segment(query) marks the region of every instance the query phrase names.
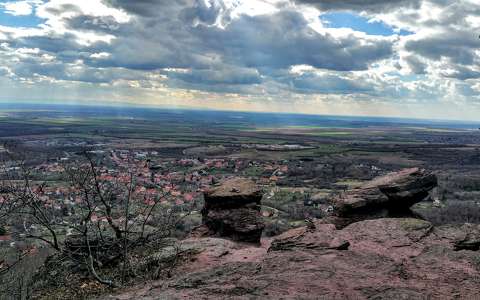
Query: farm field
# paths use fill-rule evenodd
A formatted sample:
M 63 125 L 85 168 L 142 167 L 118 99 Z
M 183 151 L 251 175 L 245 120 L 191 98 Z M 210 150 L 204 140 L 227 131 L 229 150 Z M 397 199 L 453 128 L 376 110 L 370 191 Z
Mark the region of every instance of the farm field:
M 241 177 L 253 180 L 263 190 L 261 212 L 265 222 L 264 238 L 269 238 L 293 228 L 305 226 L 305 219 L 321 218 L 326 214 L 325 203 L 340 193 L 356 188 L 375 177 L 407 168 L 423 168 L 433 172 L 438 177 L 438 185 L 431 197 L 413 207 L 415 213 L 436 225 L 451 223 L 480 222 L 480 132 L 478 124 L 400 119 L 314 116 L 211 111 L 99 108 L 60 106 L 35 107 L 0 109 L 0 158 L 2 162 L 0 177 L 2 184 L 21 183 L 24 170 L 29 170 L 29 184 L 41 188 L 43 199 L 52 205 L 54 219 L 61 217 L 65 225 L 74 221 L 79 208 L 64 173 L 71 168 L 84 165 L 86 153 L 93 160 L 106 185 L 128 178 L 135 169 L 139 193 L 156 189 L 172 192 L 168 201 L 162 209 L 176 209 L 183 216 L 171 234 L 177 238 L 183 238 L 202 223 L 201 209 L 204 204 L 203 192 L 228 178 Z M 0 241 L 0 250 L 6 258 L 13 259 L 21 249 L 34 247 L 41 249 L 34 263 L 26 261 L 19 265 L 17 275 L 29 278 L 50 252 L 37 240 L 26 239 L 26 234 L 10 234 L 10 232 L 21 232 L 29 225 L 21 220 L 13 219 L 8 221 Z M 72 233 L 60 228 L 58 239 L 63 243 Z M 48 232 L 31 225 L 35 235 L 48 236 Z M 18 288 L 14 281 L 5 283 L 6 288 Z

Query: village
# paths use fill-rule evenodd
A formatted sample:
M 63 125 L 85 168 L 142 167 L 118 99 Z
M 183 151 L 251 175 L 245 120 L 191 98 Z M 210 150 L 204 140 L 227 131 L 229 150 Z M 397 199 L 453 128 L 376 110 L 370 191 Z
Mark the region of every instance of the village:
M 203 193 L 216 184 L 226 179 L 239 176 L 253 178 L 259 185 L 269 190 L 269 198 L 273 196 L 277 183 L 288 175 L 290 161 L 283 160 L 279 162 L 254 160 L 241 158 L 215 157 L 194 158 L 188 155 L 183 158 L 169 158 L 161 157 L 157 151 L 147 150 L 141 150 L 109 149 L 103 145 L 95 145 L 97 149 L 90 150 L 85 153 L 98 163 L 97 168 L 98 175 L 101 182 L 125 185 L 135 178 L 135 194 L 137 199 L 142 199 L 144 205 L 155 205 L 159 197 L 164 197 L 159 201 L 167 209 L 173 206 L 183 208 L 189 214 L 187 227 L 183 226 L 179 235 L 185 234 L 194 227 L 200 224 L 200 209 L 203 204 Z M 37 165 L 30 166 L 33 185 L 32 191 L 48 209 L 56 212 L 55 216 L 61 219 L 63 223 L 76 222 L 76 215 L 81 209 L 83 202 L 80 190 L 65 180 L 65 173 L 69 166 L 81 164 L 81 154 L 64 152 L 64 155 L 55 159 L 50 159 Z M 0 247 L 25 247 L 29 236 L 46 234 L 35 224 L 18 220 L 9 226 L 16 226 L 18 230 L 4 229 L 5 233 L 0 232 Z M 20 168 L 9 162 L 4 164 L 3 173 L 16 174 L 22 173 Z M 92 221 L 107 223 L 107 216 L 95 213 L 91 215 Z M 65 236 L 71 235 L 73 231 L 66 226 L 64 232 Z M 311 200 L 301 198 L 301 204 L 312 204 Z M 120 224 L 124 220 L 121 216 L 114 220 Z M 8 200 L 0 196 L 0 203 Z M 271 216 L 267 209 L 266 216 Z M 16 235 L 9 234 L 14 231 Z
M 119 133 L 113 123 L 110 130 L 96 131 L 97 125 L 82 128 L 64 127 L 65 133 L 57 134 L 58 127 L 45 126 L 43 134 L 22 134 L 3 138 L 0 150 L 0 255 L 6 259 L 0 262 L 0 273 L 13 269 L 16 276 L 3 285 L 17 289 L 19 277 L 32 278 L 49 256 L 66 254 L 71 265 L 58 267 L 62 270 L 76 270 L 76 265 L 87 266 L 88 252 L 77 258 L 77 251 L 88 243 L 106 245 L 102 255 L 119 252 L 118 245 L 131 251 L 130 259 L 150 259 L 148 250 L 163 249 L 165 240 L 179 241 L 202 236 L 206 218 L 208 194 L 230 180 L 246 179 L 259 188 L 261 198 L 254 214 L 261 219 L 262 229 L 251 236 L 265 240 L 273 239 L 291 230 L 311 224 L 312 220 L 324 220 L 336 212 L 333 200 L 377 177 L 415 167 L 434 171 L 439 183 L 424 200 L 412 206 L 412 211 L 437 225 L 467 220 L 476 221 L 480 215 L 480 204 L 478 200 L 478 146 L 456 143 L 468 137 L 473 144 L 478 136 L 469 131 L 459 133 L 431 132 L 427 135 L 421 130 L 402 129 L 400 133 L 395 129 L 376 128 L 358 129 L 355 136 L 346 135 L 343 130 L 310 129 L 309 134 L 302 133 L 269 134 L 265 130 L 255 131 L 201 129 L 208 135 L 184 133 L 171 136 L 167 131 L 154 138 L 151 130 L 138 134 L 133 129 Z M 447 144 L 424 143 L 424 136 L 434 139 L 451 139 Z M 385 132 L 383 139 L 373 143 L 368 140 L 381 129 Z M 70 278 L 68 274 L 54 275 L 47 285 L 56 284 L 56 278 Z M 214 226 L 223 220 L 222 212 L 212 220 Z M 75 275 L 92 273 L 86 269 Z M 161 132 L 165 127 L 151 125 Z M 239 190 L 235 187 L 228 191 L 234 194 Z M 15 214 L 8 206 L 14 202 Z M 107 271 L 99 261 L 97 268 Z M 105 277 L 115 277 L 115 271 Z M 452 155 L 460 150 L 463 155 Z M 97 258 L 108 261 L 109 257 Z M 402 140 L 407 135 L 408 143 Z

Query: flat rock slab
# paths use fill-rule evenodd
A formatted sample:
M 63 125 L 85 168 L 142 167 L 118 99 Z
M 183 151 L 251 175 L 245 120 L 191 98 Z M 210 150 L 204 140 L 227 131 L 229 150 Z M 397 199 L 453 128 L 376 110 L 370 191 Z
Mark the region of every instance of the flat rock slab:
M 388 174 L 377 178 L 359 187 L 343 193 L 331 201 L 335 209 L 335 214 L 339 216 L 345 216 L 359 214 L 373 214 L 382 209 L 387 209 L 392 211 L 407 210 L 413 205 L 423 200 L 428 196 L 430 191 L 437 186 L 437 178 L 434 174 L 423 169 L 415 168 L 411 168 Z
M 249 179 L 243 178 L 232 178 L 212 188 L 205 193 L 205 209 L 225 209 L 243 207 L 248 204 L 252 203 L 256 204 L 260 204 L 263 194 L 261 188 L 256 183 Z

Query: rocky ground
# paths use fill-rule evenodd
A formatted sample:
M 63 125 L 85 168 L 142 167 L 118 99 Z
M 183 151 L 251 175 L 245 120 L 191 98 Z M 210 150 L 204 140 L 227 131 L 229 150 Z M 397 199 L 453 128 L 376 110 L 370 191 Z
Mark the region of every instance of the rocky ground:
M 391 217 L 393 210 L 405 211 L 413 204 L 424 199 L 436 185 L 436 178 L 425 170 L 409 169 L 379 178 L 357 189 L 349 191 L 327 203 L 334 208 L 326 218 L 309 220 L 308 226 L 288 231 L 272 239 L 262 239 L 260 243 L 247 243 L 216 237 L 204 237 L 194 236 L 181 242 L 180 248 L 196 253 L 188 261 L 175 269 L 171 278 L 150 283 L 101 298 L 104 299 L 475 299 L 480 297 L 478 287 L 480 283 L 480 226 L 469 224 L 434 227 L 431 223 L 420 219 L 402 216 L 395 218 Z M 247 203 L 245 195 L 230 182 L 225 194 L 242 194 L 242 202 Z M 236 204 L 234 209 L 243 209 Z M 222 237 L 229 237 L 222 232 Z M 256 223 L 255 229 L 261 227 Z
M 168 280 L 150 283 L 103 299 L 474 299 L 480 297 L 478 287 L 480 283 L 480 257 L 477 250 L 480 245 L 480 227 L 475 225 L 433 227 L 427 221 L 405 218 L 386 218 L 353 223 L 340 231 L 330 224 L 315 224 L 315 229 L 303 227 L 289 231 L 271 241 L 266 241 L 260 246 L 244 245 L 218 238 L 190 239 L 182 242 L 183 247 L 196 247 L 203 250 L 175 272 L 179 275 Z

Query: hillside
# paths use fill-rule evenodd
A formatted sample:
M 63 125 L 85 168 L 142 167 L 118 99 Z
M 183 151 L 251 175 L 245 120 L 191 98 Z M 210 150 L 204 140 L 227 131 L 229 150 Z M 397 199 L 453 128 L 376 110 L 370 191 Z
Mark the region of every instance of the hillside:
M 334 200 L 337 204 L 342 200 L 349 204 L 349 218 L 345 213 L 345 209 L 334 210 L 329 218 L 309 220 L 308 226 L 290 230 L 276 237 L 262 239 L 259 244 L 238 242 L 218 237 L 223 232 L 217 232 L 217 237 L 211 237 L 212 231 L 203 237 L 193 236 L 180 242 L 179 246 L 183 251 L 191 253 L 188 260 L 176 267 L 171 277 L 111 294 L 99 299 L 357 299 L 472 299 L 479 296 L 480 268 L 478 253 L 480 246 L 480 226 L 471 224 L 434 226 L 426 221 L 412 217 L 384 218 L 378 213 L 387 207 L 399 209 L 403 204 L 406 208 L 418 201 L 435 185 L 436 179 L 423 170 L 409 169 L 373 180 L 362 187 L 349 191 Z M 226 186 L 231 189 L 232 181 L 215 189 L 214 194 L 218 195 L 221 190 L 224 202 L 240 200 L 247 203 L 244 191 L 225 192 Z M 348 226 L 331 224 L 330 221 L 338 221 L 339 216 L 350 221 Z M 238 187 L 243 187 L 253 195 L 257 192 L 243 182 Z M 235 239 L 235 235 L 230 232 L 226 236 Z M 390 191 L 389 197 L 385 197 L 385 191 Z

